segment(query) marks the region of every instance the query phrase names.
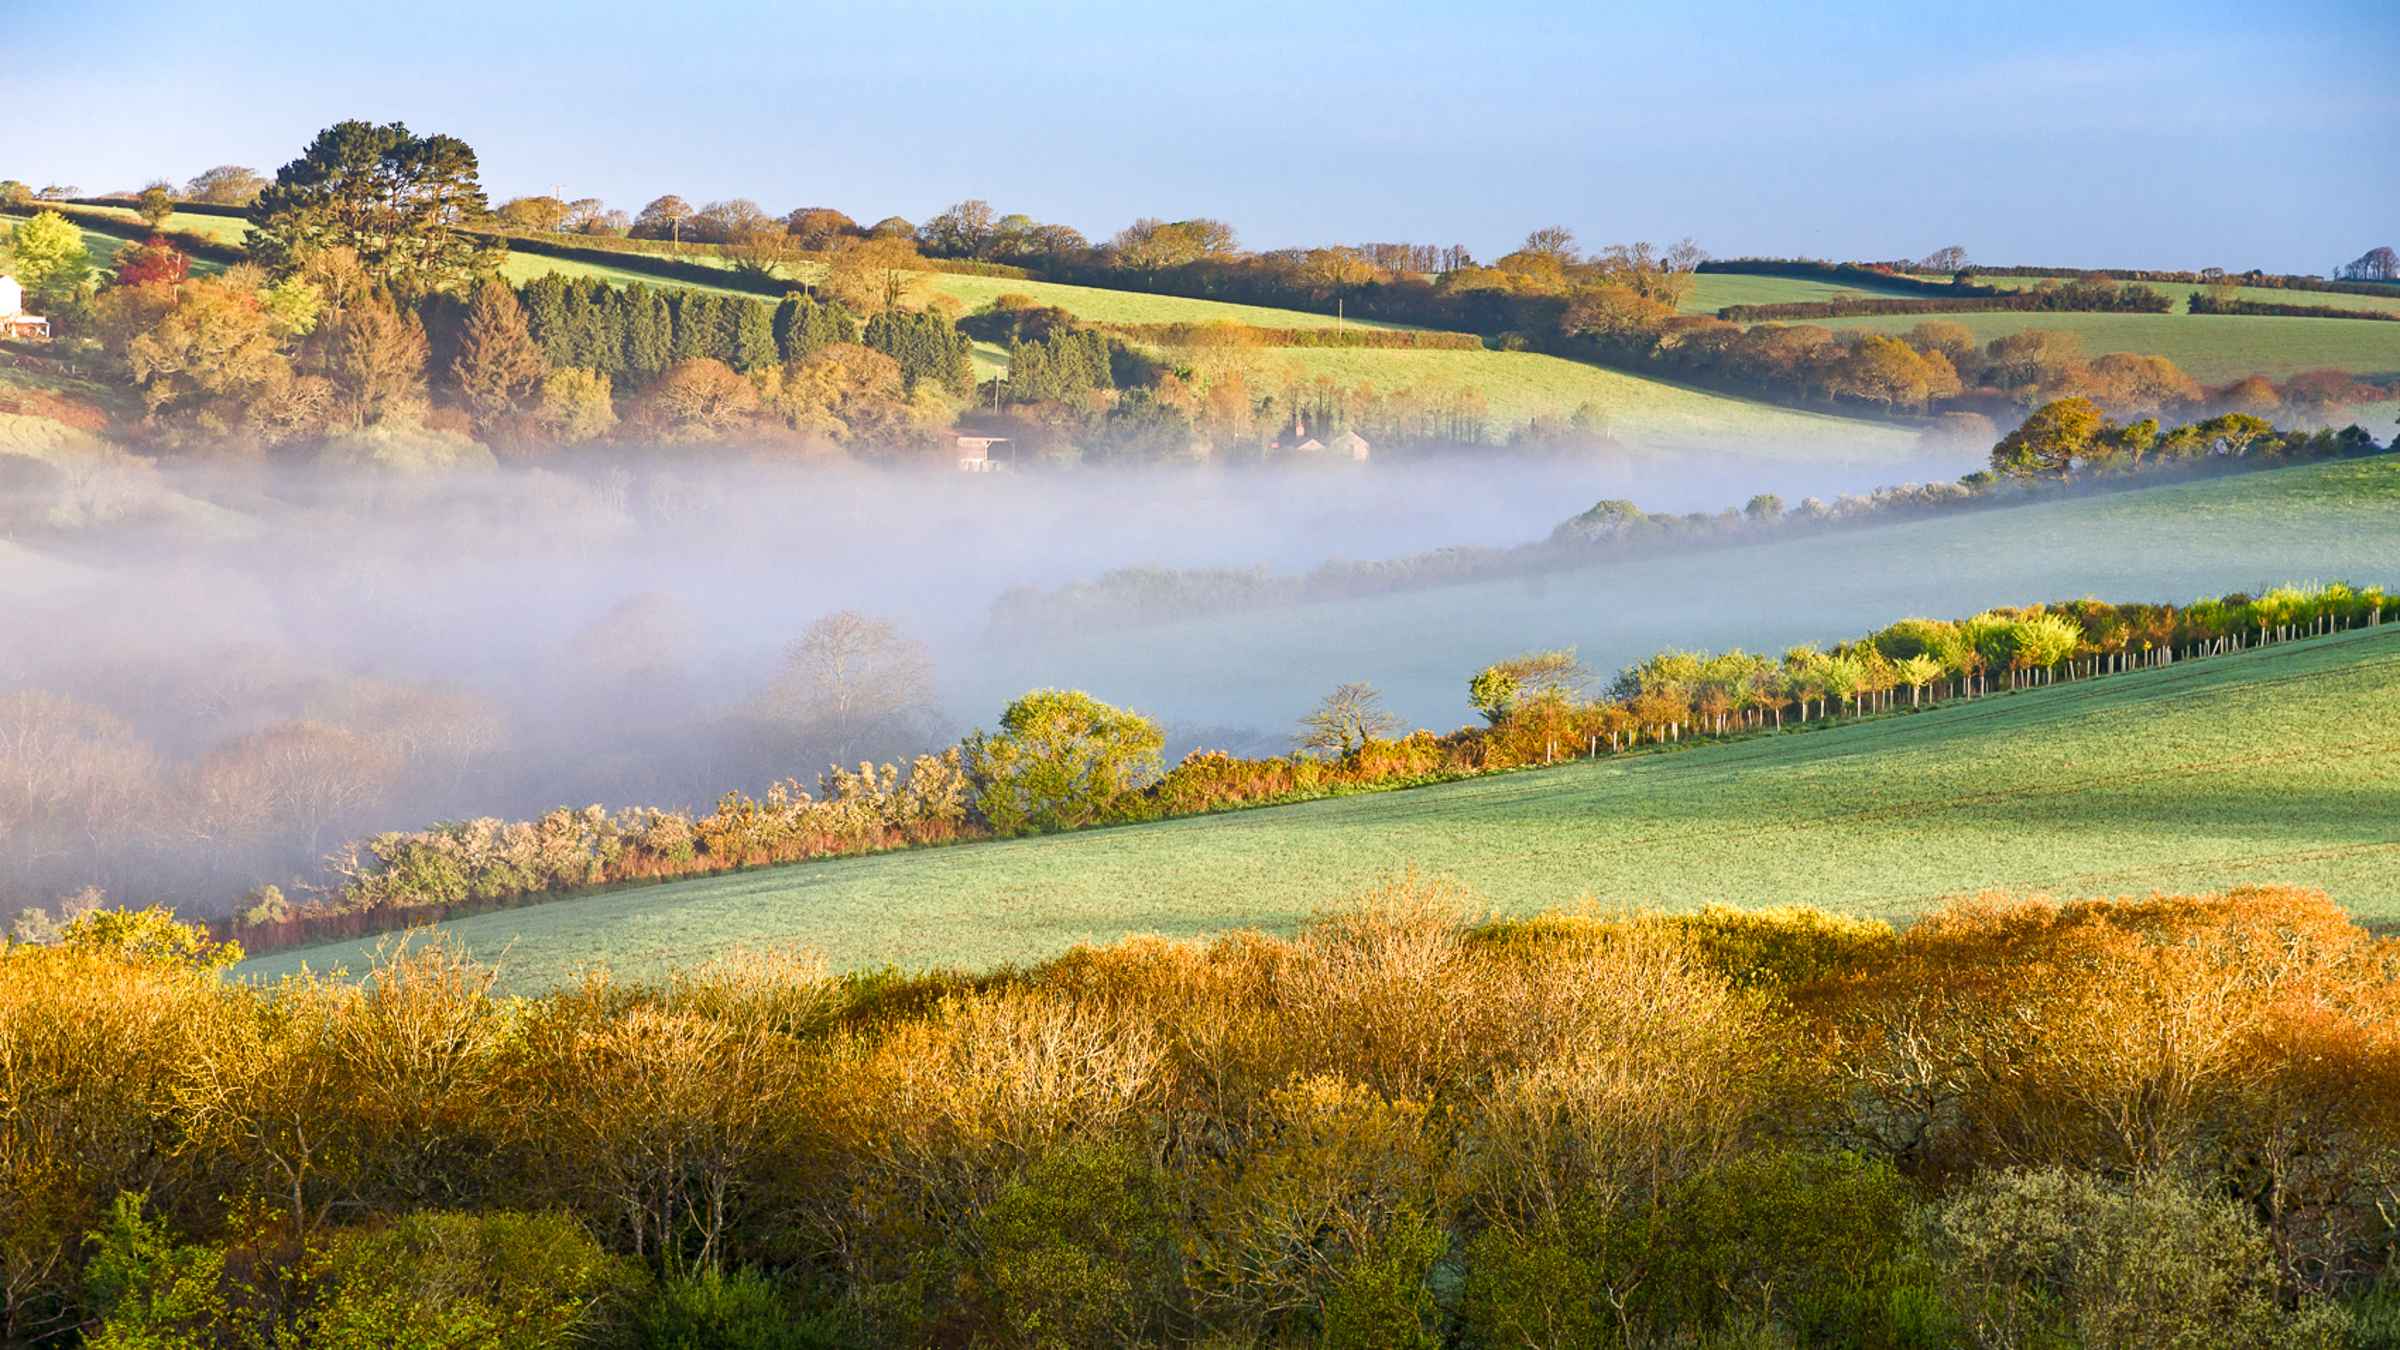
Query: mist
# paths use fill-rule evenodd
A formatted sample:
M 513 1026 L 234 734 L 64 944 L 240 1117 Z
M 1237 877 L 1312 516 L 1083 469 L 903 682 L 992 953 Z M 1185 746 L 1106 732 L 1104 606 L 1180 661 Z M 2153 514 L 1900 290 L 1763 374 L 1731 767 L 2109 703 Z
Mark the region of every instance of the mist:
M 253 885 L 305 886 L 340 841 L 450 819 L 529 816 L 560 805 L 696 807 L 788 777 L 810 786 L 835 757 L 899 759 L 949 743 L 1030 686 L 1077 686 L 1160 719 L 1173 755 L 1201 746 L 1276 753 L 1313 700 L 1340 680 L 1374 680 L 1410 722 L 1447 729 L 1464 719 L 1459 684 L 1476 665 L 1525 648 L 1577 644 L 1602 669 L 1665 645 L 1770 641 L 1854 612 L 1867 622 L 1947 601 L 2030 599 L 1976 559 L 1905 571 L 1841 560 L 1813 579 L 1748 574 L 1739 548 L 1726 553 L 1108 632 L 1026 635 L 993 628 L 991 602 L 1011 586 L 1056 586 L 1127 566 L 1307 569 L 1330 559 L 1377 560 L 1453 545 L 1519 545 L 1601 498 L 1629 498 L 1651 512 L 1721 511 L 1763 491 L 1795 499 L 1954 476 L 1976 465 L 1970 453 L 1806 463 L 1754 452 L 1463 457 L 1289 469 L 1211 467 L 981 474 L 889 470 L 660 449 L 545 468 L 419 478 L 262 465 L 163 464 L 100 453 L 0 491 L 0 698 L 15 697 L 17 740 L 0 748 L 16 786 L 0 790 L 0 902 L 9 914 L 97 883 L 114 899 L 218 912 Z M 816 621 L 844 609 L 882 618 L 923 647 L 933 678 L 924 704 L 865 728 L 815 725 L 776 702 L 792 644 Z M 1796 606 L 1793 585 L 1825 588 Z

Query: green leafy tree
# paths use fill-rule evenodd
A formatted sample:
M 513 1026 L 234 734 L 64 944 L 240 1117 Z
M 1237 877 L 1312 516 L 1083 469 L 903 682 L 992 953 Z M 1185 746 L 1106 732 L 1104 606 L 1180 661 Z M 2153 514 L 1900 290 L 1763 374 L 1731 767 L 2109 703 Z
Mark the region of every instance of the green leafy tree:
M 415 136 L 400 122 L 378 125 L 352 119 L 322 131 L 299 158 L 284 166 L 250 207 L 249 256 L 279 274 L 289 274 L 325 248 L 350 248 L 369 277 L 404 298 L 464 289 L 478 277 L 497 270 L 499 259 L 464 231 L 488 214 L 475 153 L 465 142 L 445 135 Z
M 169 186 L 163 183 L 152 183 L 135 196 L 133 209 L 138 216 L 155 230 L 161 227 L 174 212 L 175 204 Z
M 11 238 L 14 273 L 30 297 L 47 306 L 70 302 L 86 290 L 96 271 L 81 231 L 57 211 L 44 211 L 16 227 Z
M 978 790 L 976 807 L 995 832 L 1004 835 L 1071 829 L 1107 820 L 1136 789 L 1159 772 L 1163 733 L 1154 721 L 1079 692 L 1046 689 L 1030 692 L 1006 707 L 997 732 L 975 732 L 966 742 L 967 759 Z
M 1501 724 L 1520 703 L 1539 697 L 1570 697 L 1580 692 L 1591 676 L 1571 648 L 1521 654 L 1481 670 L 1469 680 L 1469 703 L 1493 725 Z
M 2021 425 L 2001 440 L 1992 450 L 1991 463 L 1994 472 L 2017 477 L 2068 476 L 2078 463 L 2091 457 L 2107 426 L 2100 409 L 2090 400 L 2079 396 L 2055 400 L 2035 410 Z
M 528 330 L 524 312 L 513 290 L 497 278 L 488 278 L 477 288 L 451 369 L 462 400 L 479 429 L 488 428 L 514 412 L 549 370 L 548 362 Z

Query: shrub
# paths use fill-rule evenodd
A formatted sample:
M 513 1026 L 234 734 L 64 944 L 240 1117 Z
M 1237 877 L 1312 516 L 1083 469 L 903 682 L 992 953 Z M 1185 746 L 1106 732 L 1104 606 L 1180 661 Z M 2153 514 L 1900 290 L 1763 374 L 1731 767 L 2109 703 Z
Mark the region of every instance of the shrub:
M 374 1350 L 399 1344 L 421 1347 L 495 1347 L 540 1350 L 581 1340 L 614 1323 L 625 1287 L 634 1278 L 628 1265 L 608 1254 L 574 1221 L 558 1215 L 425 1213 L 406 1214 L 384 1227 L 338 1233 L 312 1275 L 312 1283 L 328 1292 L 301 1318 L 305 1343 L 333 1350 Z
M 1065 1347 L 1137 1343 L 1182 1305 L 1177 1246 L 1166 1187 L 1155 1166 L 1124 1145 L 1078 1142 L 1038 1159 L 976 1218 L 971 1246 L 982 1254 L 975 1268 L 990 1306 L 992 1340 L 999 1345 Z
M 798 1317 L 774 1282 L 763 1273 L 747 1271 L 678 1273 L 661 1280 L 631 1318 L 635 1342 L 643 1350 L 828 1350 L 854 1343 L 826 1324 L 830 1319 Z
M 995 833 L 1005 835 L 1068 829 L 1110 820 L 1127 796 L 1157 774 L 1163 734 L 1156 723 L 1076 691 L 1036 690 L 1012 702 L 1003 713 L 998 732 L 972 734 L 965 745 L 968 767 L 977 787 L 976 808 Z
M 2278 1301 L 2273 1259 L 2266 1235 L 2240 1205 L 2207 1197 L 2172 1177 L 2153 1174 L 2121 1186 L 2065 1168 L 1992 1172 L 1977 1177 L 1930 1211 L 1929 1238 L 1942 1282 L 1976 1344 L 1995 1347 L 2050 1342 L 2133 1347 L 2232 1346 L 2332 1346 L 2340 1343 L 2341 1314 L 2322 1300 L 2305 1299 L 2292 1311 Z

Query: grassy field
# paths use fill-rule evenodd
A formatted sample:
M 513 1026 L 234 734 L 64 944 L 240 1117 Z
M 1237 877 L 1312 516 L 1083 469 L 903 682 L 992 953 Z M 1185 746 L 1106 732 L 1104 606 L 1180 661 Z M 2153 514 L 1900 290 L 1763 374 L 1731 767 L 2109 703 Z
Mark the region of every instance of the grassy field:
M 1996 312 L 1847 318 L 1809 321 L 1830 328 L 1900 333 L 1928 319 L 1960 322 L 1981 342 L 2027 330 L 2061 330 L 2079 333 L 2089 353 L 2133 352 L 2166 356 L 2200 381 L 2222 383 L 2254 373 L 2278 378 L 2306 370 L 2332 368 L 2368 376 L 2400 375 L 2400 324 L 2338 319 L 2283 317 Z
M 1347 387 L 1370 386 L 1388 392 L 1400 389 L 1471 388 L 1482 392 L 1493 426 L 1501 432 L 1541 414 L 1567 415 L 1588 404 L 1597 407 L 1611 436 L 1652 449 L 1719 448 L 1738 441 L 1748 452 L 1764 457 L 1865 461 L 1903 456 L 1917 443 L 1914 432 L 1892 426 L 1796 410 L 1679 386 L 1543 354 L 1481 351 L 1289 348 L 1256 350 L 1246 359 L 1254 392 L 1325 377 Z
M 2373 630 L 1826 730 L 1797 732 L 1666 755 L 1534 770 L 1457 784 L 1063 836 L 807 865 L 607 894 L 461 920 L 447 930 L 521 990 L 556 985 L 593 962 L 644 978 L 742 946 L 805 943 L 843 967 L 1013 963 L 1136 932 L 1189 936 L 1248 926 L 1287 932 L 1311 910 L 1378 875 L 1409 867 L 1464 881 L 1499 910 L 1524 912 L 1589 898 L 1602 904 L 1807 903 L 1902 919 L 1948 897 L 1994 888 L 2074 894 L 2193 890 L 2264 880 L 2318 885 L 2369 920 L 2400 917 L 2400 625 Z M 370 943 L 264 957 L 244 969 L 255 976 L 369 961 Z
M 1345 681 L 1370 680 L 1409 724 L 1447 730 L 1470 718 L 1463 681 L 1480 666 L 1529 649 L 1572 646 L 1603 675 L 1669 646 L 1779 651 L 1791 643 L 1837 641 L 1909 614 L 1966 615 L 1994 605 L 2087 595 L 2172 601 L 2296 580 L 2400 581 L 2400 456 L 2378 456 L 1681 555 L 1615 562 L 1577 571 L 1080 633 L 1013 645 L 994 641 L 944 654 L 946 701 L 954 717 L 972 726 L 1028 687 L 1075 687 L 1148 712 L 1203 739 L 1250 730 L 1282 734 L 1328 690 Z M 1726 501 L 1740 502 L 1743 484 L 1728 484 Z M 1587 503 L 1561 502 L 1561 518 Z M 1551 522 L 1527 522 L 1532 536 Z
M 1706 273 L 1695 273 L 1693 290 L 1680 307 L 1682 312 L 1712 314 L 1729 305 L 1816 303 L 1836 300 L 1881 297 L 1910 297 L 1921 293 L 1896 286 L 1834 283 L 1806 278 Z
M 2291 304 L 2400 312 L 2400 286 L 2391 287 L 2391 296 L 2359 295 L 2341 292 L 2320 292 L 2267 287 L 2235 286 L 2232 294 L 2240 300 L 2269 304 Z M 2011 290 L 2030 289 L 2052 278 L 2002 274 L 1976 274 L 1977 283 Z M 2185 313 L 2189 295 L 2202 287 L 2190 283 L 2144 282 L 2131 284 L 2145 285 L 2175 300 L 2175 314 Z

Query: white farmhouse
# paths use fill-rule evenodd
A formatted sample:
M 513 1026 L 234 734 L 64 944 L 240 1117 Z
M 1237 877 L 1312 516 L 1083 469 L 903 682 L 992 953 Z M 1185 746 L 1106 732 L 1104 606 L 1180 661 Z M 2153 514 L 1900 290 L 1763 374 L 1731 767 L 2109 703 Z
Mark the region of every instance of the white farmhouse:
M 24 313 L 23 306 L 23 288 L 14 276 L 0 274 L 0 337 L 48 338 L 51 333 L 46 317 Z

